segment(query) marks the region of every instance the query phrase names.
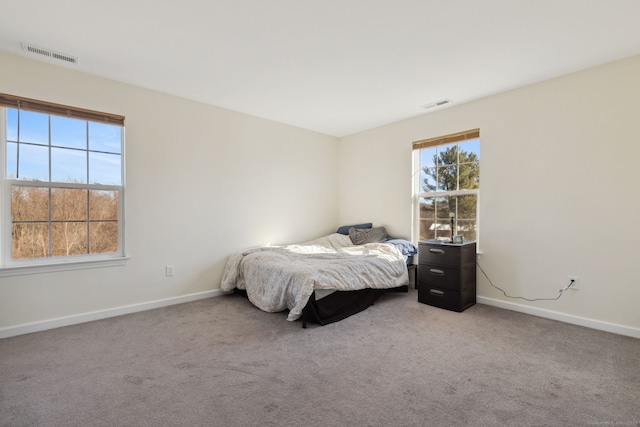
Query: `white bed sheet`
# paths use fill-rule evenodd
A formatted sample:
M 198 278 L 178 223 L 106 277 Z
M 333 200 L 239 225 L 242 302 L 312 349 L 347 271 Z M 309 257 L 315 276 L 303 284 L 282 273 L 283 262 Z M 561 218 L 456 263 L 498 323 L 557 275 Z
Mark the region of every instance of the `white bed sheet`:
M 222 278 L 221 287 L 222 291 L 230 291 L 236 288 L 246 290 L 249 300 L 260 309 L 270 312 L 276 312 L 289 309 L 288 320 L 292 321 L 300 318 L 303 309 L 314 290 L 355 290 L 367 288 L 384 289 L 407 285 L 409 280 L 404 257 L 394 245 L 382 243 L 369 243 L 359 246 L 353 246 L 348 236 L 336 233 L 311 241 L 295 245 L 261 247 L 235 253 L 229 256 Z

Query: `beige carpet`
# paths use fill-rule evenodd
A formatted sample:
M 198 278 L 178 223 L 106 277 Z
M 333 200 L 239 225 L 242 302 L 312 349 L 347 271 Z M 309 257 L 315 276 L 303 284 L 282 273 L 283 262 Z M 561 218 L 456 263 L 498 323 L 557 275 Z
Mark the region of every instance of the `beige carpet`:
M 284 313 L 262 313 L 240 296 L 229 295 L 85 324 L 0 340 L 0 426 L 515 426 L 640 426 L 640 340 L 479 305 L 459 314 L 418 303 L 415 289 L 406 294 L 387 294 L 366 311 L 332 325 L 302 329 L 300 322 L 288 323 Z

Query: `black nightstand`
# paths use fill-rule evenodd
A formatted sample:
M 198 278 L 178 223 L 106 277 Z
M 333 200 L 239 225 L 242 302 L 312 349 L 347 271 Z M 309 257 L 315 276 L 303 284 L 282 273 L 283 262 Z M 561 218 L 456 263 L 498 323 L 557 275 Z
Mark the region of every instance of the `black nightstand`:
M 454 311 L 461 312 L 476 303 L 476 242 L 468 242 L 458 244 L 446 243 L 428 240 L 419 242 L 418 287 L 418 302 Z

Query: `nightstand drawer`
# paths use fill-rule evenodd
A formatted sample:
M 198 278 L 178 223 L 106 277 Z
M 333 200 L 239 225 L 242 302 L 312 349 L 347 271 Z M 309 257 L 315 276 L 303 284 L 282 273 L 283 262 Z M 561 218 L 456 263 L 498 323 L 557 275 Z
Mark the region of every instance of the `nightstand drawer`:
M 470 264 L 458 269 L 454 268 L 449 268 L 432 265 L 418 265 L 418 281 L 423 284 L 440 288 L 445 288 L 455 290 L 462 290 L 468 287 L 475 287 L 476 279 L 475 265 Z
M 418 268 L 418 275 L 420 283 L 431 286 L 441 288 L 446 288 L 456 290 L 460 290 L 461 274 L 461 270 L 437 266 L 420 264 Z
M 419 244 L 418 264 L 426 264 L 437 265 L 447 267 L 460 267 L 466 264 L 475 264 L 476 254 L 476 246 L 475 242 L 466 242 L 463 244 L 452 244 L 440 243 L 436 241 L 421 241 Z
M 418 302 L 445 309 L 453 311 L 461 312 L 476 303 L 475 289 L 472 293 L 469 289 L 461 291 L 439 288 L 429 286 L 419 283 L 418 288 Z
M 427 264 L 456 267 L 460 265 L 460 247 L 435 244 L 419 244 L 419 264 Z

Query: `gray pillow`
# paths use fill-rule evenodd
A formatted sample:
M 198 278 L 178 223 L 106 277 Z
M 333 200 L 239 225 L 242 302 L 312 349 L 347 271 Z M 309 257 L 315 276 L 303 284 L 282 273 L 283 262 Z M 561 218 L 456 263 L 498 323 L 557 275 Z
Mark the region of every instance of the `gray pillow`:
M 351 228 L 349 231 L 349 236 L 351 240 L 354 245 L 362 245 L 368 243 L 386 242 L 388 235 L 386 229 L 383 227 L 374 227 L 369 229 L 365 229 Z

